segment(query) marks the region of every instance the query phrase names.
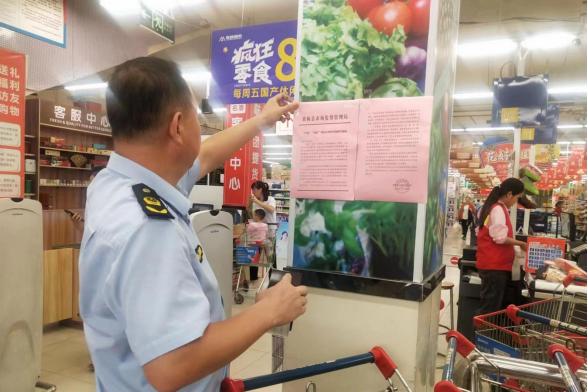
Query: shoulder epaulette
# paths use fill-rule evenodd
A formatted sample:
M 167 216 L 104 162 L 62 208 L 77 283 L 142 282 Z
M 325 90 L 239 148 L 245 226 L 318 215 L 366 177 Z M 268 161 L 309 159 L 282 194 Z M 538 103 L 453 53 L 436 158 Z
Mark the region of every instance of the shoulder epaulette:
M 144 212 L 149 218 L 158 219 L 174 219 L 174 216 L 170 212 L 162 200 L 152 188 L 140 183 L 133 186 L 133 190 L 139 204 Z

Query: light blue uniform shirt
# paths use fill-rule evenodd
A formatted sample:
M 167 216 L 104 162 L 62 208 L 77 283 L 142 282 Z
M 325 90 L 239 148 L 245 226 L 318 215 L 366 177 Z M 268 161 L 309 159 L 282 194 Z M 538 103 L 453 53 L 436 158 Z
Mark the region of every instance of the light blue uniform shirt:
M 186 196 L 200 175 L 200 165 L 198 159 L 176 187 L 142 166 L 113 152 L 106 168 L 97 175 L 88 189 L 85 217 L 85 227 L 80 256 L 80 309 L 87 341 L 96 373 L 97 391 L 119 392 L 126 391 L 154 391 L 144 376 L 142 366 L 160 356 L 199 338 L 209 324 L 224 320 L 224 312 L 217 282 L 205 256 L 201 262 L 195 251 L 200 242 L 189 223 L 188 211 L 192 204 Z M 174 218 L 167 220 L 150 218 L 143 211 L 131 187 L 139 182 L 153 189 L 162 200 Z M 224 368 L 180 390 L 182 391 L 217 391 L 227 372 Z

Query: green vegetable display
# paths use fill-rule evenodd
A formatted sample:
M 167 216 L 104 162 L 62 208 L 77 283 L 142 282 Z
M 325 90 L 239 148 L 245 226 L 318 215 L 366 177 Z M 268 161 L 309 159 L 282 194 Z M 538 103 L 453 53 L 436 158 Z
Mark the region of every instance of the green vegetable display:
M 401 26 L 395 29 L 393 33 L 389 36 L 376 30 L 368 20 L 362 20 L 355 11 L 342 0 L 317 0 L 304 9 L 303 29 L 304 33 L 301 46 L 301 98 L 302 102 L 315 101 L 327 101 L 364 98 L 370 89 L 377 89 L 379 84 L 393 76 L 396 58 L 404 53 L 406 36 Z M 384 89 L 404 94 L 397 96 L 423 95 L 416 85 L 410 86 L 410 79 L 405 79 L 404 88 Z M 404 84 L 398 78 L 393 84 Z

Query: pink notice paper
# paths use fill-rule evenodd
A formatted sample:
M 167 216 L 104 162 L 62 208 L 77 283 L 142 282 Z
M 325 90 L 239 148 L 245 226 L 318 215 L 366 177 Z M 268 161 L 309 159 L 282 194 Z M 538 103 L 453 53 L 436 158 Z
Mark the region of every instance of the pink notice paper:
M 359 106 L 357 101 L 333 101 L 331 102 L 302 103 L 295 117 L 294 122 L 292 165 L 294 169 L 292 173 L 291 192 L 294 197 L 303 198 L 338 200 L 354 200 L 354 178 L 356 165 L 358 111 Z
M 415 203 L 426 203 L 427 198 L 429 146 L 433 98 L 429 96 L 416 97 L 391 98 L 360 100 L 360 106 L 357 163 L 355 178 L 355 199 Z

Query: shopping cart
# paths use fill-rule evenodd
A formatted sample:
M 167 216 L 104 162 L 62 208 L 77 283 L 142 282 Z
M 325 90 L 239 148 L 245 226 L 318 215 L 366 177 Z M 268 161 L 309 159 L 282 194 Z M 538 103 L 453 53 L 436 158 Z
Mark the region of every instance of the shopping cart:
M 370 351 L 366 353 L 317 364 L 257 377 L 241 380 L 227 378 L 222 383 L 221 392 L 242 392 L 302 379 L 318 375 L 345 369 L 365 364 L 374 363 L 387 381 L 390 386 L 386 391 L 398 391 L 394 385 L 393 380 L 395 374 L 407 392 L 411 392 L 411 389 L 406 381 L 399 371 L 395 363 L 383 348 L 376 346 Z M 311 382 L 307 386 L 307 391 L 311 391 L 316 392 L 316 385 Z
M 485 353 L 478 350 L 472 342 L 456 331 L 449 331 L 447 335 L 448 351 L 441 379 L 434 387 L 435 392 L 461 392 L 465 391 L 478 392 L 485 390 L 483 384 L 517 392 L 535 392 L 558 391 L 564 388 L 571 392 L 585 392 L 586 376 L 586 371 L 581 368 L 584 364 L 582 359 L 561 345 L 555 345 L 550 348 L 550 355 L 554 356 L 561 364 L 556 365 Z M 457 352 L 465 359 L 458 364 L 457 358 Z
M 235 240 L 234 253 L 233 284 L 234 298 L 235 304 L 242 304 L 244 300 L 242 293 L 247 292 L 255 291 L 255 289 L 250 287 L 245 281 L 245 269 L 252 267 L 260 267 L 264 268 L 264 275 L 262 279 L 265 279 L 265 275 L 270 267 L 274 264 L 275 254 L 275 237 L 271 236 L 267 239 L 263 241 L 249 241 L 246 234 L 242 234 L 241 238 Z
M 561 298 L 554 298 L 524 305 L 519 307 L 474 317 L 475 337 L 476 346 L 484 352 L 547 363 L 551 361 L 547 351 L 550 344 L 561 344 L 586 359 L 586 334 L 577 333 L 586 325 L 586 302 L 573 297 L 562 296 Z M 521 314 L 536 316 L 525 323 L 520 322 Z M 521 313 L 511 314 L 515 310 Z M 564 329 L 562 325 L 569 328 Z M 537 321 L 540 317 L 542 321 Z

